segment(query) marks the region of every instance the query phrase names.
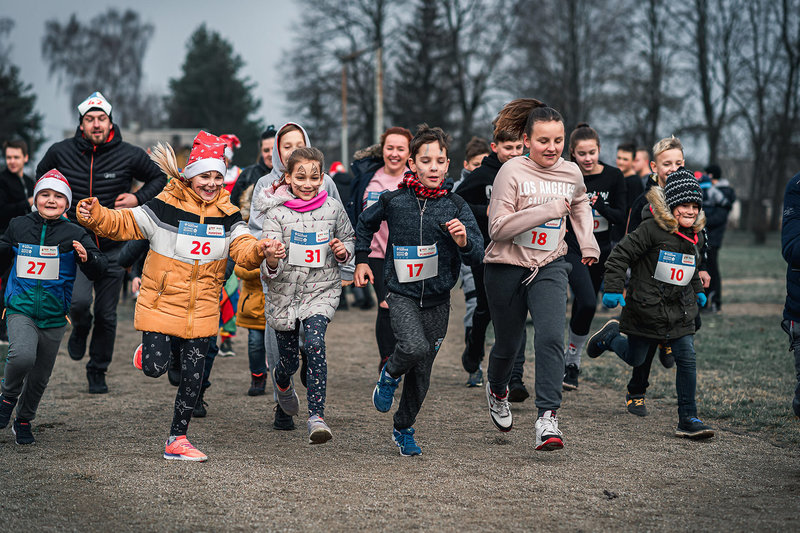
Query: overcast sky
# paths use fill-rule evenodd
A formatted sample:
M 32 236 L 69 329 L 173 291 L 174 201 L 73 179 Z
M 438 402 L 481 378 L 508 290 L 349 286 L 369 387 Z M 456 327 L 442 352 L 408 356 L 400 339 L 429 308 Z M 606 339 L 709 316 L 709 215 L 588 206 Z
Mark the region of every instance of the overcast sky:
M 241 73 L 256 83 L 255 96 L 261 100 L 259 115 L 268 124 L 273 123 L 278 126 L 287 120 L 284 99 L 277 70 L 281 51 L 289 48 L 290 24 L 296 21 L 297 5 L 291 1 L 265 0 L 252 1 L 238 0 L 215 1 L 205 0 L 139 0 L 132 2 L 101 0 L 35 0 L 28 2 L 12 2 L 3 0 L 0 15 L 14 19 L 15 25 L 8 40 L 12 46 L 11 61 L 20 67 L 23 81 L 31 84 L 37 96 L 37 108 L 44 116 L 45 149 L 49 144 L 63 138 L 63 130 L 73 130 L 77 125 L 77 110 L 69 109 L 67 93 L 58 87 L 55 80 L 48 77 L 47 68 L 41 56 L 41 44 L 45 21 L 54 18 L 64 22 L 76 11 L 80 20 L 86 22 L 109 7 L 135 9 L 144 21 L 152 23 L 155 29 L 144 59 L 144 75 L 142 89 L 166 94 L 169 78 L 179 77 L 189 35 L 203 22 L 226 38 L 246 63 Z M 107 98 L 114 104 L 114 94 L 105 94 Z

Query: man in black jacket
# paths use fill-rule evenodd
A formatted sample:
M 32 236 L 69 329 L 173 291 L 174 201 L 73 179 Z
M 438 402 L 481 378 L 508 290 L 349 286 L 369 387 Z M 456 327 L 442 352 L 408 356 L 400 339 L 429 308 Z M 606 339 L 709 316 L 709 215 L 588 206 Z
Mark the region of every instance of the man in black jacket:
M 103 207 L 119 209 L 135 207 L 154 197 L 165 186 L 166 178 L 144 150 L 122 141 L 121 131 L 112 121 L 112 106 L 99 92 L 95 92 L 78 106 L 80 122 L 74 137 L 66 139 L 51 146 L 36 169 L 37 177 L 56 167 L 68 180 L 76 199 L 95 196 Z M 98 247 L 108 257 L 108 268 L 104 276 L 93 282 L 79 272 L 76 278 L 71 314 L 73 329 L 68 342 L 68 353 L 75 361 L 83 358 L 92 324 L 92 287 L 94 291 L 94 331 L 89 348 L 90 359 L 86 366 L 90 393 L 100 394 L 109 392 L 104 377 L 112 358 L 116 331 L 116 310 L 125 271 L 117 264 L 121 243 L 93 236 Z M 130 193 L 133 178 L 145 183 L 136 193 Z M 71 220 L 75 220 L 74 204 L 67 213 Z
M 3 207 L 0 211 L 0 235 L 6 232 L 11 219 L 30 213 L 33 200 L 34 183 L 31 177 L 24 175 L 24 166 L 28 161 L 28 153 L 27 144 L 22 140 L 11 140 L 3 144 L 6 167 L 0 174 L 0 201 Z M 0 288 L 0 316 L 4 309 L 4 300 L 3 293 L 8 281 L 9 269 L 2 273 L 2 284 Z M 8 342 L 4 315 L 0 322 L 0 342 Z

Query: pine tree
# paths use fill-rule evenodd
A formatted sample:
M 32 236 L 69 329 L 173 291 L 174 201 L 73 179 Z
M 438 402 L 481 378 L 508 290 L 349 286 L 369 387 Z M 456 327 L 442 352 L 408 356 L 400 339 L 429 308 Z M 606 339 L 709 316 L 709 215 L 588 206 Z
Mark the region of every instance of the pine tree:
M 244 63 L 240 56 L 234 52 L 231 44 L 216 32 L 208 30 L 204 23 L 191 36 L 187 45 L 187 52 L 182 68 L 182 77 L 170 80 L 170 95 L 167 101 L 167 110 L 170 126 L 176 128 L 203 128 L 216 135 L 234 133 L 242 140 L 242 148 L 236 153 L 236 160 L 241 166 L 255 160 L 259 147 L 258 140 L 261 128 L 259 123 L 251 117 L 261 103 L 250 93 L 255 85 L 246 78 L 241 78 L 238 74 Z
M 6 37 L 14 25 L 13 21 L 7 18 L 0 18 L 0 137 L 0 143 L 5 140 L 20 138 L 26 142 L 31 153 L 35 152 L 36 148 L 44 139 L 42 132 L 42 115 L 35 111 L 36 97 L 30 84 L 25 84 L 19 77 L 19 68 L 9 62 L 10 46 L 4 43 Z

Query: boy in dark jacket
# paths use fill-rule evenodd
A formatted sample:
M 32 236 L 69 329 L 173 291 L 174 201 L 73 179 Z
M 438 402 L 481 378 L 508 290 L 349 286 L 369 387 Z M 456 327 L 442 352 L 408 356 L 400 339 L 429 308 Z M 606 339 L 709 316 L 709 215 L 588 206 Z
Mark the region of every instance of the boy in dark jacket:
M 404 375 L 406 379 L 398 409 L 394 416 L 393 439 L 403 456 L 421 455 L 421 450 L 414 440 L 413 424 L 427 394 L 433 362 L 447 331 L 450 292 L 457 282 L 462 261 L 469 265 L 478 264 L 483 258 L 482 237 L 468 204 L 443 187 L 449 163 L 447 155 L 449 137 L 439 128 L 431 128 L 423 124 L 411 142 L 409 164 L 411 171 L 406 173 L 399 189 L 382 194 L 376 203 L 362 212 L 357 225 L 355 284 L 362 287 L 374 278 L 368 263 L 370 244 L 382 221 L 387 221 L 389 231 L 384 272 L 392 326 L 397 340 L 395 349 L 381 371 L 373 395 L 373 403 L 380 412 L 388 412 L 392 405 L 395 391 Z
M 592 359 L 611 349 L 624 361 L 634 367 L 642 364 L 649 350 L 660 342 L 670 344 L 677 368 L 676 379 L 679 421 L 675 436 L 697 439 L 712 437 L 715 432 L 698 418 L 695 400 L 696 378 L 696 363 L 694 347 L 695 317 L 706 301 L 698 269 L 701 253 L 705 215 L 699 210 L 702 206 L 702 192 L 694 175 L 681 167 L 667 178 L 664 188 L 652 187 L 647 196 L 652 212 L 633 233 L 628 234 L 611 253 L 606 263 L 604 304 L 610 307 L 623 306 L 621 320 L 611 320 L 588 340 L 587 353 Z M 631 277 L 627 293 L 629 306 L 623 296 L 626 269 L 630 267 Z
M 14 408 L 20 400 L 13 426 L 17 444 L 32 444 L 35 440 L 31 431 L 31 424 L 53 368 L 60 343 L 63 337 L 71 301 L 77 265 L 90 280 L 102 276 L 107 266 L 107 260 L 84 229 L 66 219 L 64 214 L 71 204 L 72 194 L 66 178 L 56 170 L 50 170 L 38 181 L 34 190 L 34 212 L 12 220 L 5 234 L 0 239 L 0 270 L 5 269 L 14 260 L 5 293 L 9 347 L 0 403 L 0 429 L 7 426 Z
M 794 352 L 796 376 L 797 380 L 793 402 L 793 409 L 795 416 L 800 417 L 800 172 L 789 181 L 785 190 L 781 234 L 783 259 L 787 262 L 786 287 L 787 293 L 783 315 L 782 327 L 790 337 L 790 351 Z

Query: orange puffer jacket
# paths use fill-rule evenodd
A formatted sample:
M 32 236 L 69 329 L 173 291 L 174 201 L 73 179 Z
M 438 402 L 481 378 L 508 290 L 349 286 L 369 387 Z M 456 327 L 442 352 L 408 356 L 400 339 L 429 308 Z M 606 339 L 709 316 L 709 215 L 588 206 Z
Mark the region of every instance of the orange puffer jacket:
M 116 240 L 149 239 L 150 248 L 143 267 L 141 288 L 135 311 L 135 326 L 137 330 L 161 333 L 187 339 L 215 336 L 219 326 L 219 301 L 227 259 L 229 254 L 237 264 L 248 269 L 257 268 L 263 259 L 258 250 L 257 241 L 249 232 L 237 208 L 230 202 L 228 192 L 222 189 L 215 200 L 205 202 L 183 182 L 172 179 L 157 197 L 140 206 L 130 209 L 110 210 L 95 203 L 87 220 L 78 213 L 78 221 L 98 235 Z
M 234 270 L 235 275 L 242 280 L 241 289 L 236 317 L 236 322 L 237 326 L 249 329 L 264 330 L 266 322 L 265 313 L 265 299 L 261 279 L 260 269 L 248 270 L 238 266 Z

